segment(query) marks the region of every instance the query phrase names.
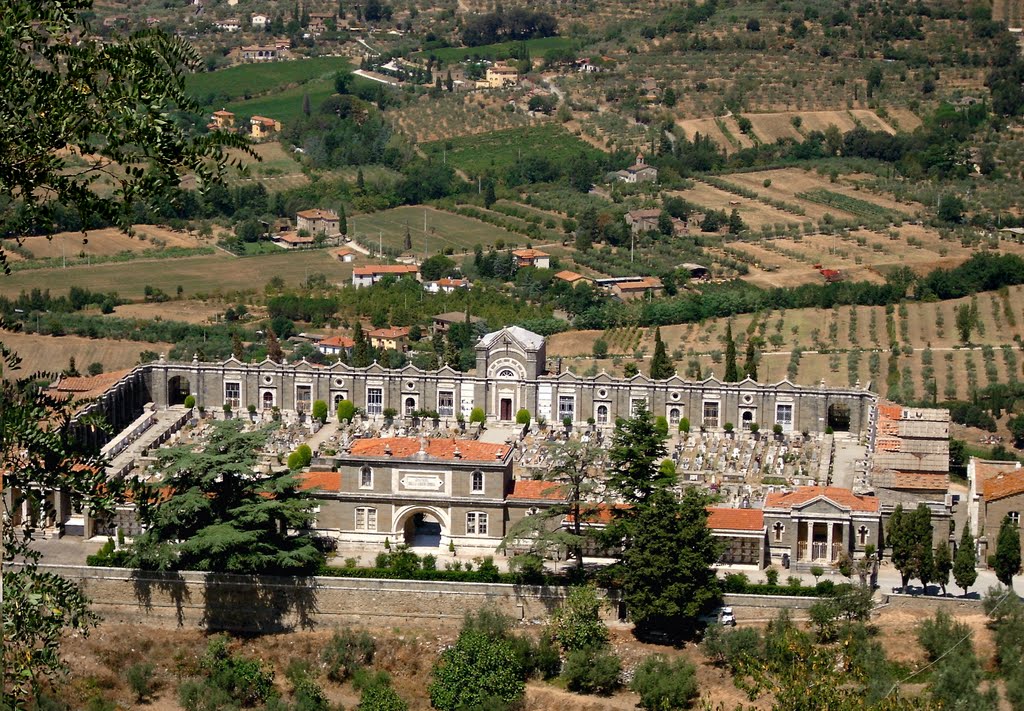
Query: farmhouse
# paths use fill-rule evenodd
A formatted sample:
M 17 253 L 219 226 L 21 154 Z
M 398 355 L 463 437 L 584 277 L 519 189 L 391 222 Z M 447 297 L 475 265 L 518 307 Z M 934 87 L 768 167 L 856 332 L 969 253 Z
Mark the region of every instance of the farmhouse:
M 630 166 L 624 170 L 617 171 L 615 174 L 620 181 L 632 184 L 646 182 L 656 182 L 658 174 L 657 168 L 646 164 L 645 157 L 641 153 L 637 155 L 635 164 Z
M 297 232 L 283 232 L 275 235 L 272 240 L 282 247 L 288 249 L 307 247 L 313 246 L 316 240 L 313 235 L 303 235 Z
M 553 277 L 574 286 L 581 283 L 593 284 L 593 279 L 569 270 L 564 270 L 555 274 Z
M 970 457 L 967 471 L 969 487 L 968 513 L 972 534 L 976 537 L 980 562 L 983 566 L 990 555 L 995 552 L 998 534 L 1003 520 L 1007 516 L 1019 526 L 1024 504 L 1024 470 L 1019 462 L 993 461 Z
M 419 267 L 412 265 L 369 265 L 353 268 L 352 283 L 356 288 L 370 286 L 389 276 L 399 278 L 410 276 L 420 281 Z
M 354 261 L 357 255 L 357 252 L 350 248 L 344 247 L 331 252 L 332 256 L 344 263 L 350 263 Z
M 212 121 L 207 125 L 207 129 L 214 130 L 234 131 L 235 127 L 235 113 L 222 109 L 212 113 Z
M 488 67 L 486 71 L 485 78 L 477 81 L 476 88 L 487 88 L 498 89 L 517 85 L 519 80 L 519 73 L 516 68 L 505 64 L 495 64 Z
M 662 210 L 658 209 L 641 209 L 629 211 L 625 215 L 625 221 L 632 234 L 641 234 L 646 232 L 658 230 L 658 223 Z
M 550 267 L 550 255 L 542 251 L 530 248 L 526 249 L 521 249 L 513 250 L 512 254 L 516 258 L 517 266 L 521 268 L 524 267 L 533 267 L 546 269 Z
M 277 61 L 282 58 L 280 50 L 275 46 L 261 45 L 242 46 L 239 52 L 239 57 L 242 62 L 260 62 Z
M 280 122 L 270 118 L 259 116 L 254 116 L 250 119 L 251 129 L 251 138 L 255 140 L 265 140 L 280 132 L 282 127 Z
M 371 330 L 367 335 L 373 347 L 384 350 L 392 350 L 404 353 L 407 349 L 407 341 L 410 330 L 408 327 L 391 327 Z
M 663 285 L 661 281 L 658 277 L 638 277 L 637 279 L 616 282 L 611 288 L 612 294 L 622 301 L 630 301 L 642 298 L 649 298 L 659 296 L 663 293 Z
M 424 290 L 429 293 L 436 294 L 442 293 L 449 294 L 459 290 L 469 290 L 471 287 L 471 282 L 465 278 L 452 278 L 446 277 L 437 280 L 424 283 Z
M 332 336 L 323 339 L 318 342 L 316 346 L 318 351 L 323 354 L 329 356 L 338 356 L 350 354 L 354 344 L 354 340 L 346 336 Z
M 298 231 L 306 230 L 310 235 L 321 234 L 327 237 L 334 237 L 340 235 L 340 218 L 334 211 L 320 209 L 303 210 L 296 213 L 296 223 Z
M 307 29 L 310 34 L 315 37 L 329 30 L 335 25 L 336 17 L 335 13 L 309 13 L 309 22 Z
M 250 23 L 253 28 L 263 29 L 270 21 L 270 16 L 260 13 L 251 14 Z
M 467 315 L 462 312 L 445 312 L 447 313 L 438 314 L 433 317 L 432 330 L 435 333 L 447 334 L 452 324 L 467 322 Z M 484 322 L 481 317 L 473 316 L 469 316 L 468 319 L 471 324 L 480 324 Z
M 333 471 L 311 471 L 303 477 L 302 488 L 312 492 L 319 504 L 315 526 L 321 532 L 344 541 L 382 544 L 386 538 L 394 542 L 436 547 L 450 545 L 493 551 L 506 532 L 506 500 L 513 491 L 512 470 L 512 449 L 509 445 L 441 438 L 369 438 L 355 440 L 343 451 L 325 462 Z M 402 412 L 408 417 L 416 410 L 415 400 L 409 400 Z

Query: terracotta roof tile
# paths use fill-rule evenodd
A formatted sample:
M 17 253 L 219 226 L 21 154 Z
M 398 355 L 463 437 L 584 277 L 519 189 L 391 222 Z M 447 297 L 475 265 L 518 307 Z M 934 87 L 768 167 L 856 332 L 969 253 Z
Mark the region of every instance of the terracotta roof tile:
M 133 370 L 129 368 L 91 376 L 61 377 L 47 388 L 53 394 L 69 394 L 74 399 L 79 399 L 97 397 L 103 394 L 115 383 Z
M 561 485 L 549 481 L 535 480 L 521 480 L 514 482 L 514 489 L 507 499 L 549 500 L 554 501 L 564 501 L 566 498 Z
M 424 445 L 428 459 L 455 460 L 457 451 L 462 461 L 489 462 L 503 461 L 512 449 L 507 445 L 467 440 L 440 438 L 433 438 L 422 440 L 415 438 L 369 438 L 354 440 L 350 450 L 350 457 L 383 457 L 388 456 L 385 449 L 390 448 L 390 456 L 395 459 L 415 458 Z
M 367 276 L 379 274 L 415 274 L 419 272 L 419 268 L 413 265 L 371 265 L 367 266 L 356 267 L 353 271 L 354 275 Z
M 323 339 L 318 342 L 318 345 L 330 347 L 351 348 L 354 346 L 354 341 L 352 338 L 345 336 L 332 336 Z
M 297 216 L 309 219 L 322 219 L 332 221 L 339 221 L 339 216 L 332 211 L 320 209 L 310 209 L 297 212 Z
M 1024 470 L 1016 470 L 1012 472 L 1002 473 L 990 478 L 985 481 L 983 490 L 986 501 L 992 501 L 1024 493 Z
M 715 530 L 733 530 L 760 531 L 764 529 L 763 511 L 759 509 L 747 509 L 720 507 L 708 507 L 708 527 Z
M 323 491 L 341 491 L 341 473 L 336 471 L 319 472 L 309 472 L 302 474 L 299 478 L 299 488 L 304 491 L 318 490 Z
M 528 248 L 530 249 L 523 249 L 515 250 L 512 252 L 514 256 L 525 259 L 530 259 L 551 256 L 547 253 L 536 249 Z
M 857 511 L 879 511 L 879 500 L 875 497 L 863 496 L 853 494 L 851 490 L 837 487 L 811 486 L 797 487 L 793 492 L 768 494 L 766 498 L 764 508 L 776 508 L 791 509 L 796 506 L 806 503 L 818 497 L 823 497 L 842 507 Z
M 386 328 L 376 329 L 369 331 L 368 335 L 373 338 L 394 339 L 408 336 L 410 331 L 409 327 L 395 327 L 391 328 Z

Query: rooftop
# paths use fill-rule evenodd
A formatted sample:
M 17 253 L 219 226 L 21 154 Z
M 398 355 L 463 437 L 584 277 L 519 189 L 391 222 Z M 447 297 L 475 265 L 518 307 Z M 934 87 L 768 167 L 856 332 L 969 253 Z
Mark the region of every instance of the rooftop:
M 503 336 L 507 335 L 527 349 L 537 350 L 543 346 L 544 342 L 544 337 L 518 326 L 509 326 L 501 330 L 489 333 L 483 336 L 477 346 L 486 348 Z
M 514 483 L 513 492 L 506 498 L 514 500 L 535 500 L 564 501 L 566 497 L 562 486 L 554 482 L 539 480 L 519 480 Z
M 879 511 L 879 502 L 877 498 L 853 494 L 851 490 L 837 487 L 815 486 L 797 487 L 794 491 L 783 493 L 771 493 L 766 497 L 764 508 L 789 509 L 808 503 L 818 498 L 824 498 L 841 507 L 855 511 Z
M 124 369 L 92 376 L 61 376 L 46 389 L 52 394 L 68 394 L 74 400 L 98 397 L 105 393 L 108 389 L 123 377 L 132 371 L 132 369 Z
M 1024 470 L 1018 468 L 1010 470 L 1004 470 L 984 480 L 983 490 L 986 501 L 992 501 L 1024 493 Z
M 419 272 L 419 268 L 414 265 L 369 265 L 354 268 L 353 274 L 360 276 L 368 276 L 380 274 L 415 274 Z
M 353 458 L 364 457 L 390 457 L 396 459 L 428 459 L 448 461 L 460 460 L 474 462 L 501 462 L 511 453 L 511 448 L 507 445 L 468 440 L 441 438 L 422 439 L 414 438 L 368 438 L 355 440 L 351 446 L 349 456 Z
M 341 487 L 341 473 L 336 471 L 312 471 L 300 475 L 299 488 L 304 491 L 316 490 L 327 491 L 340 491 Z
M 519 249 L 512 252 L 514 256 L 525 259 L 529 259 L 545 257 L 551 256 L 547 253 L 536 249 L 529 248 L 527 249 Z
M 352 338 L 345 336 L 332 336 L 319 340 L 317 345 L 324 346 L 333 347 L 350 348 L 354 346 L 354 341 Z
M 708 522 L 708 527 L 715 530 L 750 531 L 760 531 L 764 530 L 763 511 L 759 509 L 748 509 L 721 507 L 709 507 L 707 510 L 709 515 Z
M 589 280 L 589 278 L 581 274 L 568 270 L 564 270 L 555 274 L 554 277 L 556 278 L 570 283 L 581 280 Z
M 391 339 L 404 337 L 409 335 L 410 328 L 406 327 L 393 327 L 389 328 L 385 328 L 375 329 L 368 332 L 369 337 L 380 338 Z
M 643 277 L 635 280 L 617 283 L 615 287 L 623 291 L 637 290 L 656 289 L 664 287 L 659 277 Z
M 338 215 L 332 211 L 320 209 L 308 209 L 296 213 L 298 217 L 301 217 L 307 219 L 319 219 L 337 221 L 339 220 Z

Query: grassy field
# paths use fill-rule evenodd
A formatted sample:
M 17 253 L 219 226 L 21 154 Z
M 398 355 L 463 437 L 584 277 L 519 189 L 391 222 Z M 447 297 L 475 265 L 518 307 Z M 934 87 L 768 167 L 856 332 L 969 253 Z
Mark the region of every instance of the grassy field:
M 580 153 L 596 156 L 599 152 L 594 147 L 570 134 L 559 125 L 548 124 L 537 126 L 511 129 L 423 144 L 424 149 L 429 153 L 438 155 L 445 154 L 445 160 L 470 175 L 478 175 L 488 170 L 505 168 L 514 165 L 517 161 L 530 156 L 544 157 L 559 163 L 564 163 Z
M 43 269 L 18 272 L 0 281 L 0 293 L 11 297 L 31 288 L 48 288 L 57 295 L 73 285 L 103 291 L 114 289 L 123 297 L 141 299 L 147 284 L 173 294 L 181 284 L 186 295 L 260 289 L 271 277 L 280 276 L 289 284 L 301 283 L 309 274 L 322 273 L 334 282 L 348 282 L 353 266 L 331 259 L 325 250 L 295 250 L 272 255 L 240 258 L 221 252 L 211 255 L 164 260 L 138 260 L 134 262 L 72 267 L 63 270 Z
M 342 57 L 319 57 L 299 60 L 256 64 L 244 64 L 217 71 L 197 74 L 187 77 L 186 88 L 188 93 L 203 104 L 211 105 L 217 100 L 236 99 L 273 91 L 288 85 L 306 83 L 319 78 L 328 78 L 339 70 L 351 67 L 349 61 Z
M 27 250 L 37 259 L 66 257 L 70 259 L 83 255 L 94 256 L 109 256 L 125 251 L 137 252 L 156 248 L 161 241 L 168 247 L 192 248 L 209 245 L 189 234 L 153 225 L 141 225 L 136 227 L 136 236 L 129 236 L 114 228 L 92 230 L 85 234 L 80 232 L 58 233 L 49 238 L 40 236 L 26 237 L 22 247 Z
M 412 254 L 436 254 L 449 246 L 457 252 L 471 251 L 475 244 L 489 245 L 501 239 L 507 243 L 525 243 L 526 238 L 478 220 L 430 208 L 414 207 L 399 207 L 390 210 L 352 217 L 353 236 L 375 247 L 382 241 L 385 248 L 402 249 L 407 225 L 412 239 Z M 424 218 L 426 214 L 426 232 L 424 232 Z
M 471 58 L 498 60 L 508 58 L 511 54 L 525 44 L 532 57 L 541 58 L 546 51 L 571 47 L 575 43 L 572 39 L 564 37 L 548 37 L 528 40 L 524 42 L 514 41 L 474 47 L 453 47 L 443 48 L 417 53 L 428 56 L 434 56 L 448 63 L 460 61 Z
M 303 96 L 309 95 L 311 107 L 314 109 L 335 91 L 333 81 L 329 79 L 314 79 L 300 86 L 287 89 L 267 95 L 246 100 L 237 100 L 226 103 L 223 107 L 243 117 L 257 115 L 270 117 L 287 124 L 297 119 L 302 113 Z

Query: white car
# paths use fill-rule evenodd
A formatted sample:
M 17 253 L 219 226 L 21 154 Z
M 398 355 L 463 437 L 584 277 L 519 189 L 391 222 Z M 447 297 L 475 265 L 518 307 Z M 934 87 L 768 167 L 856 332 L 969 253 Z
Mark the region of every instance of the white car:
M 736 626 L 736 620 L 733 611 L 731 607 L 723 607 L 720 611 L 718 617 L 719 624 L 726 626 Z

